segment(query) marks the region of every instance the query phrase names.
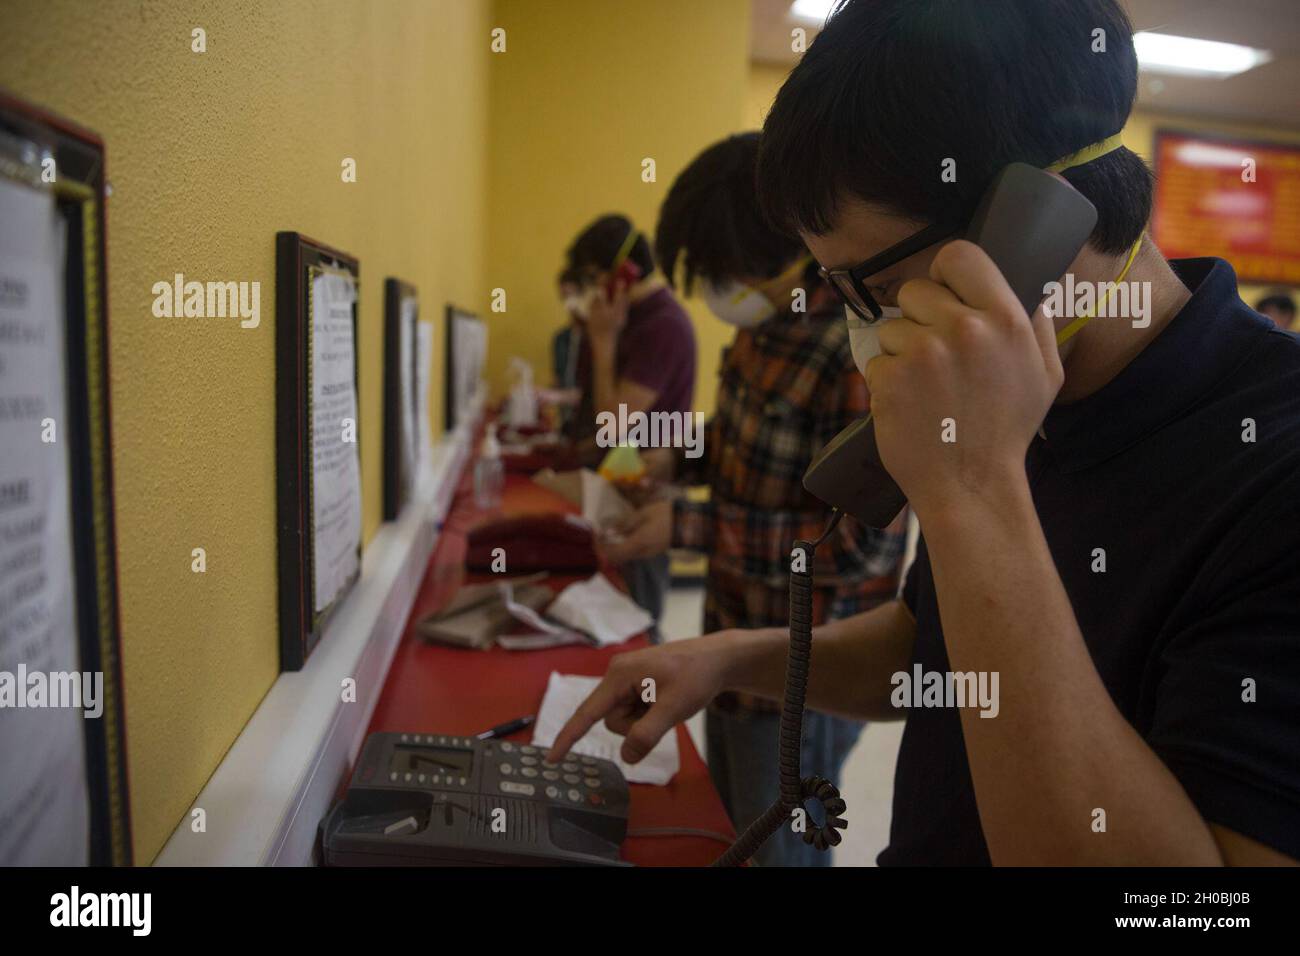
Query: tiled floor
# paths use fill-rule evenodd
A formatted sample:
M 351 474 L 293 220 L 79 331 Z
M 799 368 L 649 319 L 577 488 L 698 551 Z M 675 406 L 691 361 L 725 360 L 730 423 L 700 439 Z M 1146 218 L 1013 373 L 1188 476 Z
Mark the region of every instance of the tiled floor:
M 841 790 L 848 805 L 847 818 L 851 823 L 844 834 L 844 842 L 834 851 L 836 866 L 874 865 L 876 854 L 887 844 L 894 766 L 903 725 L 901 721 L 868 725 L 846 762 L 841 783 Z M 704 592 L 698 588 L 674 588 L 670 593 L 660 629 L 669 641 L 699 635 Z M 697 715 L 688 722 L 688 728 L 698 749 L 703 753 L 703 715 Z

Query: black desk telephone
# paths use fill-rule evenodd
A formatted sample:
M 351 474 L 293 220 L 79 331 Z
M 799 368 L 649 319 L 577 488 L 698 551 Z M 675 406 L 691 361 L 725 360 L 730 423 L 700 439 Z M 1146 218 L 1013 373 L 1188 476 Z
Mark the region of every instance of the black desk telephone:
M 367 737 L 345 797 L 325 817 L 320 829 L 321 858 L 326 865 L 620 865 L 618 850 L 627 830 L 628 788 L 620 769 L 610 761 L 571 754 L 560 764 L 546 763 L 543 749 L 511 742 L 434 734 L 375 733 Z

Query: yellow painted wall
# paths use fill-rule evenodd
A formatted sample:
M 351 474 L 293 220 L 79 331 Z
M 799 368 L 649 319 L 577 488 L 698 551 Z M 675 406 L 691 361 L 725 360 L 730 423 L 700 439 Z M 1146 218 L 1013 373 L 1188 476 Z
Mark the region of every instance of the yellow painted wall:
M 751 67 L 745 105 L 747 126 L 760 129 L 780 87 L 784 82 L 792 67 L 754 62 Z
M 582 227 L 603 212 L 626 212 L 644 232 L 652 236 L 659 207 L 676 174 L 705 147 L 742 127 L 748 75 L 749 0 L 655 0 L 567 0 L 561 5 L 528 0 L 497 0 L 493 24 L 507 29 L 507 52 L 492 56 L 491 170 L 488 285 L 507 291 L 507 313 L 489 314 L 491 367 L 499 389 L 509 357 L 520 354 L 532 362 L 540 380 L 550 381 L 549 341 L 564 319 L 554 288 L 565 250 Z M 713 409 L 718 355 L 735 331 L 711 316 L 698 302 L 688 302 L 698 338 L 697 409 Z M 656 183 L 643 183 L 641 162 L 648 156 L 656 161 Z
M 424 316 L 440 318 L 448 298 L 480 310 L 486 305 L 483 277 L 488 28 L 487 0 L 371 3 L 245 0 L 182 4 L 152 0 L 8 0 L 0 6 L 0 84 L 99 132 L 106 140 L 111 187 L 108 230 L 114 461 L 131 785 L 137 861 L 153 859 L 277 675 L 274 414 L 274 234 L 292 228 L 358 256 L 361 263 L 360 423 L 365 535 L 369 541 L 381 519 L 382 279 L 393 274 L 417 284 Z M 151 285 L 180 271 L 193 280 L 260 280 L 262 321 L 257 330 L 242 330 L 231 320 L 153 319 Z M 358 160 L 358 182 L 341 183 L 342 158 Z M 207 549 L 208 573 L 190 572 L 194 547 Z M 191 29 L 207 30 L 207 53 L 191 53 Z

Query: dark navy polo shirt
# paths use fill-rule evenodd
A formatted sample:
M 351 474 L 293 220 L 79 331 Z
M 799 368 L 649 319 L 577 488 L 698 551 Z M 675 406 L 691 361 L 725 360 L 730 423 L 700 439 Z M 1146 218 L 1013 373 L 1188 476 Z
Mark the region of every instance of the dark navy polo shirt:
M 1300 337 L 1276 328 L 1241 302 L 1231 266 L 1215 258 L 1170 263 L 1193 297 L 1167 326 L 1110 384 L 1078 402 L 1054 406 L 1027 454 L 1027 472 L 1037 513 L 1093 662 L 1118 709 L 1178 779 L 1204 818 L 1300 859 Z M 979 818 L 957 709 L 915 707 L 908 715 L 897 764 L 890 845 L 879 856 L 880 865 L 981 865 L 990 861 Z M 916 618 L 914 658 L 927 672 L 949 670 L 928 554 L 922 541 L 903 596 Z M 1094 548 L 1105 551 L 1105 572 L 1094 571 Z M 1248 679 L 1254 682 L 1254 702 L 1243 701 Z

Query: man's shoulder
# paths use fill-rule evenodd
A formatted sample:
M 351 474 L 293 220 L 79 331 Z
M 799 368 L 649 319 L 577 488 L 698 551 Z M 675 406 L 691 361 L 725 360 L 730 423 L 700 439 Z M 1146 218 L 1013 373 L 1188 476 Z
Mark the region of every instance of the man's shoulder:
M 1225 384 L 1224 394 L 1245 411 L 1257 410 L 1256 423 L 1260 416 L 1267 416 L 1274 425 L 1290 434 L 1300 432 L 1300 334 L 1276 328 L 1266 332 Z
M 690 315 L 678 298 L 666 286 L 655 291 L 632 307 L 632 315 L 635 320 L 634 325 L 658 333 L 673 335 L 687 334 L 693 339 L 694 333 Z

